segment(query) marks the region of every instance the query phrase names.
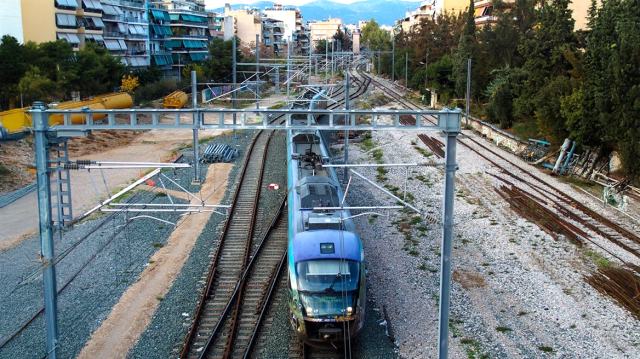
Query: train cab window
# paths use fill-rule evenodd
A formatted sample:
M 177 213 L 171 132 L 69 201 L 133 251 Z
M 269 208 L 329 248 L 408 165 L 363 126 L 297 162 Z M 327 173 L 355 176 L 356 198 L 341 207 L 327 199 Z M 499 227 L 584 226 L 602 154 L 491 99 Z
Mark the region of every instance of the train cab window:
M 298 262 L 296 265 L 296 270 L 298 278 L 298 290 L 319 294 L 324 293 L 332 293 L 342 291 L 351 291 L 357 289 L 359 277 L 359 263 L 352 260 L 328 259 L 318 259 Z

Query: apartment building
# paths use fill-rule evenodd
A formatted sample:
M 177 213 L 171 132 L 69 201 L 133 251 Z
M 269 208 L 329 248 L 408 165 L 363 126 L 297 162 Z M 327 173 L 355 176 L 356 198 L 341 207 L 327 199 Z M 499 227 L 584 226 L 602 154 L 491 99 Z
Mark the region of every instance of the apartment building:
M 228 18 L 223 13 L 219 13 L 207 11 L 208 29 L 208 36 L 210 40 L 216 38 L 224 38 L 225 28 L 226 23 L 225 19 Z
M 128 1 L 118 0 L 101 0 L 104 20 L 104 45 L 109 51 L 109 53 L 115 56 L 121 56 L 121 61 L 135 69 L 138 68 L 145 68 L 150 65 L 149 42 L 149 18 L 147 12 L 147 2 L 144 0 L 132 0 Z
M 271 49 L 273 53 L 277 55 L 283 53 L 283 51 L 286 51 L 285 46 L 288 43 L 286 39 L 284 39 L 285 31 L 285 26 L 283 22 L 279 20 L 268 18 L 262 18 L 261 21 L 262 30 L 261 37 L 261 43 Z
M 313 21 L 308 23 L 310 30 L 311 41 L 313 46 L 320 40 L 328 40 L 332 38 L 338 31 L 342 25 L 342 19 L 336 18 L 330 19 L 323 21 Z
M 434 0 L 432 6 L 434 10 L 434 18 L 435 18 L 446 13 L 450 15 L 454 15 L 465 11 L 469 6 L 469 0 Z
M 208 21 L 204 6 L 204 0 L 158 0 L 152 3 L 158 8 L 166 10 L 169 16 L 169 24 L 171 35 L 166 35 L 164 44 L 159 51 L 170 51 L 172 64 L 167 61 L 167 66 L 172 66 L 169 75 L 173 77 L 180 77 L 182 70 L 186 65 L 204 60 L 208 55 Z M 166 17 L 162 24 L 166 24 Z
M 37 43 L 61 40 L 68 41 L 76 51 L 81 49 L 87 41 L 93 41 L 100 44 L 104 43 L 103 34 L 104 24 L 102 20 L 102 6 L 100 1 L 96 0 L 21 0 L 21 5 L 23 37 L 24 41 L 33 41 Z
M 267 7 L 262 13 L 263 17 L 278 20 L 282 22 L 284 27 L 284 34 L 285 38 L 293 38 L 297 28 L 297 18 L 301 26 L 302 18 L 300 11 L 292 7 L 283 7 L 282 5 L 274 4 L 273 7 Z
M 151 65 L 155 65 L 167 73 L 171 72 L 174 63 L 171 51 L 167 46 L 173 35 L 170 25 L 171 19 L 169 12 L 165 7 L 159 4 L 150 4 L 148 8 L 149 28 L 149 52 Z
M 586 30 L 588 22 L 588 11 L 591 5 L 591 0 L 573 0 L 569 5 L 569 7 L 572 11 L 572 16 L 575 21 L 574 30 Z M 497 20 L 493 13 L 494 6 L 492 0 L 480 0 L 474 2 L 474 16 L 476 25 L 492 24 L 496 22 Z M 504 3 L 508 6 L 511 4 L 515 3 L 515 0 L 504 0 Z
M 241 40 L 241 43 L 247 45 L 256 41 L 256 35 L 262 35 L 262 23 L 259 9 L 255 8 L 247 9 L 231 10 L 229 4 L 225 4 L 225 16 L 229 16 L 233 18 L 232 23 L 232 27 L 229 32 L 225 27 L 225 41 L 235 36 Z
M 401 30 L 405 33 L 409 33 L 413 27 L 418 26 L 423 19 L 433 20 L 436 12 L 435 5 L 435 0 L 429 0 L 427 1 L 423 1 L 417 9 L 413 11 L 406 13 L 404 18 L 401 19 L 396 22 L 396 27 Z

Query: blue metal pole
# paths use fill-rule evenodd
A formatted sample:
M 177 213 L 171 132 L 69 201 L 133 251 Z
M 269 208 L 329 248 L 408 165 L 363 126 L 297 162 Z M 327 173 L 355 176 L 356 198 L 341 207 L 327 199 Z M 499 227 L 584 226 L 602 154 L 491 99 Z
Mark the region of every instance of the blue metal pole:
M 194 110 L 193 117 L 193 124 L 198 127 L 193 129 L 193 137 L 194 159 L 194 180 L 193 182 L 197 184 L 201 182 L 200 180 L 199 165 L 199 141 L 198 137 L 199 117 L 199 113 L 195 111 L 197 107 L 197 75 L 196 71 L 191 71 L 192 101 L 192 109 Z
M 51 204 L 50 179 L 48 165 L 48 143 L 46 135 L 49 125 L 49 118 L 44 103 L 38 101 L 34 103 L 32 112 L 35 138 L 37 187 L 39 221 L 41 245 L 41 259 L 44 270 L 43 278 L 44 282 L 44 300 L 45 310 L 47 359 L 56 359 L 56 349 L 58 340 L 57 317 L 57 294 L 55 265 L 53 261 L 54 251 Z
M 448 359 L 448 347 L 449 339 L 448 335 L 449 325 L 450 298 L 451 280 L 451 265 L 452 243 L 454 220 L 453 216 L 455 189 L 455 174 L 457 166 L 456 161 L 456 142 L 457 132 L 446 132 L 445 176 L 444 180 L 445 190 L 444 194 L 443 227 L 441 266 L 439 315 L 439 346 L 438 359 Z
M 573 141 L 572 147 L 566 159 L 560 172 L 561 176 L 563 174 L 574 153 L 576 145 L 576 141 Z

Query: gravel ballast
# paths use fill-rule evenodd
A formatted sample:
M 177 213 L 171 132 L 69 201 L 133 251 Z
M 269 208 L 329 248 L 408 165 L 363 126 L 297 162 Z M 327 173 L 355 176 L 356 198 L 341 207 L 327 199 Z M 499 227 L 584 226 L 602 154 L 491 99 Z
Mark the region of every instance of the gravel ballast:
M 487 173 L 500 174 L 500 170 L 459 144 L 457 152 L 458 170 L 456 176 L 455 220 L 452 263 L 453 273 L 450 332 L 450 356 L 454 358 L 481 357 L 537 358 L 542 357 L 586 358 L 634 358 L 639 356 L 640 326 L 636 318 L 610 298 L 602 295 L 583 280 L 596 267 L 585 253 L 592 251 L 608 256 L 596 247 L 579 248 L 563 238 L 556 241 L 532 223 L 513 213 L 493 189 L 500 183 Z M 391 212 L 388 217 L 358 217 L 355 222 L 363 239 L 369 271 L 370 294 L 376 297 L 379 306 L 386 305 L 400 349 L 400 358 L 433 357 L 437 356 L 437 342 L 441 231 L 440 226 L 413 219 L 413 213 Z M 418 162 L 426 159 L 411 143 L 429 152 L 415 134 L 389 131 L 372 132 L 375 148 L 363 152 L 357 145 L 349 147 L 350 162 L 375 162 L 372 152 L 381 149 L 385 163 Z M 416 167 L 409 170 L 407 190 L 413 197 L 413 204 L 440 221 L 442 217 L 443 173 L 442 168 Z M 612 211 L 599 209 L 589 198 L 522 162 L 518 167 L 495 158 L 498 163 L 524 178 L 529 171 L 607 216 L 618 217 Z M 394 204 L 392 199 L 354 177 L 347 199 L 351 205 Z M 405 181 L 404 169 L 390 169 L 382 183 L 399 188 L 400 198 Z M 594 241 L 637 266 L 639 260 L 590 232 Z M 379 174 L 375 167 L 359 171 L 372 180 Z M 519 163 L 518 158 L 494 146 L 494 151 L 510 157 L 512 162 Z M 490 143 L 468 131 L 463 133 L 491 147 Z M 398 104 L 391 103 L 383 108 L 403 108 Z M 428 134 L 442 140 L 435 132 Z

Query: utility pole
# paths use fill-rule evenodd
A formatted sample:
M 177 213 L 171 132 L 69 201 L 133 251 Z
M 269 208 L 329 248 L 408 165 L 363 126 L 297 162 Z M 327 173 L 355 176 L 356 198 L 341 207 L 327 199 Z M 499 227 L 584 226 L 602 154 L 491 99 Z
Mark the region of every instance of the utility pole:
M 199 171 L 199 142 L 198 138 L 199 116 L 198 112 L 194 111 L 193 116 L 193 123 L 195 128 L 193 130 L 193 137 L 194 159 L 194 177 L 193 184 L 199 184 L 201 183 Z M 196 71 L 191 71 L 192 89 L 192 109 L 196 110 L 197 106 L 197 75 Z
M 427 92 L 430 96 L 430 94 L 428 90 L 428 58 L 429 52 L 427 48 L 426 58 L 425 61 L 426 79 L 425 88 Z
M 395 37 L 393 37 L 392 40 L 392 84 L 395 80 Z
M 408 87 L 408 53 L 409 52 L 405 53 L 405 87 L 409 88 Z
M 328 68 L 329 64 L 328 55 L 328 40 L 329 39 L 325 40 L 325 86 L 328 82 Z
M 466 116 L 465 127 L 468 127 L 469 111 L 470 90 L 470 86 L 471 66 L 471 60 L 469 57 L 468 62 L 468 68 L 467 81 L 466 102 Z
M 259 109 L 259 89 L 260 85 L 259 74 L 259 51 L 260 35 L 256 33 L 256 85 L 257 83 L 255 92 L 257 101 L 256 103 L 256 109 Z
M 290 95 L 290 85 L 291 67 L 290 56 L 289 45 L 287 48 L 287 74 L 286 78 L 287 88 L 287 104 L 289 107 Z
M 382 54 L 378 53 L 378 64 L 377 73 L 376 71 L 377 76 L 380 76 L 380 69 L 381 55 Z
M 313 57 L 309 56 L 309 60 L 308 77 L 308 85 L 311 85 L 312 67 L 312 58 Z
M 345 102 L 345 109 L 349 111 L 350 104 L 349 97 L 349 93 L 350 81 L 348 68 L 347 67 L 346 75 L 346 79 Z M 348 147 L 349 131 L 347 128 L 344 135 L 344 163 L 348 165 Z M 348 181 L 348 167 L 345 167 L 343 171 L 344 175 L 343 181 L 346 182 Z M 345 125 L 348 125 L 350 120 L 350 114 L 345 114 Z
M 232 39 L 232 51 L 233 73 L 232 103 L 233 109 L 237 108 L 236 98 L 237 100 L 237 91 L 239 91 L 237 84 L 237 71 L 236 44 L 237 38 L 234 36 Z M 234 112 L 232 116 L 234 126 L 236 123 L 236 113 Z M 237 133 L 234 127 L 233 134 L 233 138 L 237 140 Z
M 438 342 L 439 346 L 438 355 L 439 359 L 448 359 L 449 333 L 449 327 L 451 276 L 451 265 L 452 243 L 454 220 L 453 208 L 455 197 L 455 174 L 457 166 L 456 159 L 456 139 L 458 132 L 447 132 L 446 133 L 445 173 L 444 188 L 443 233 L 442 237 L 440 286 L 439 307 L 439 321 Z
M 33 105 L 33 119 L 35 139 L 38 210 L 39 214 L 41 249 L 41 260 L 44 271 L 43 275 L 44 287 L 44 297 L 46 332 L 47 359 L 57 359 L 56 351 L 58 344 L 56 271 L 55 269 L 53 233 L 51 205 L 49 167 L 49 148 L 46 133 L 49 126 L 49 122 L 44 103 L 37 101 Z

